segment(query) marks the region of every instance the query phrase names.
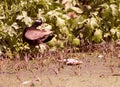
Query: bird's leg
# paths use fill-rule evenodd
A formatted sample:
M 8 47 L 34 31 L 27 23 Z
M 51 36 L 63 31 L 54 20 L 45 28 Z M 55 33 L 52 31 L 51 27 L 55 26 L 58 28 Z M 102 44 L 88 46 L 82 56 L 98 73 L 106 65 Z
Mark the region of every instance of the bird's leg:
M 39 57 L 39 52 L 36 52 L 36 59 L 38 60 L 40 56 Z
M 27 51 L 26 49 L 24 58 L 26 62 L 27 63 L 28 63 L 30 58 L 31 53 L 30 55 L 31 52 L 28 50 Z
M 37 53 L 35 50 L 33 56 L 34 59 L 38 59 L 39 58 L 39 54 L 37 50 Z
M 39 46 L 35 46 L 35 47 L 32 53 L 33 54 L 33 58 L 36 59 L 40 58 L 39 57 L 39 49 L 38 51 Z M 37 49 L 36 50 L 36 48 L 37 48 Z
M 28 56 L 28 53 L 25 53 L 25 54 L 24 58 L 26 62 L 27 64 L 29 60 Z

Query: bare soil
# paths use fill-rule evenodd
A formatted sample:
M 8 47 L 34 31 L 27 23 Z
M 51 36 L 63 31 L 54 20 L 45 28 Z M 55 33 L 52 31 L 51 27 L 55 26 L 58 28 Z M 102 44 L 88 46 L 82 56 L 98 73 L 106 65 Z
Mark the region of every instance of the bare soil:
M 120 87 L 120 70 L 119 66 L 120 62 L 119 57 L 118 55 L 108 54 L 103 54 L 95 52 L 93 53 L 70 53 L 70 55 L 68 56 L 67 54 L 67 57 L 73 58 L 77 58 L 79 60 L 83 61 L 83 63 L 79 65 L 67 65 L 63 63 L 60 63 L 56 60 L 58 59 L 50 58 L 52 57 L 42 60 L 31 60 L 27 63 L 24 61 L 17 61 L 5 60 L 0 61 L 0 87 Z M 101 55 L 104 57 L 99 57 Z M 63 58 L 65 57 L 64 55 Z

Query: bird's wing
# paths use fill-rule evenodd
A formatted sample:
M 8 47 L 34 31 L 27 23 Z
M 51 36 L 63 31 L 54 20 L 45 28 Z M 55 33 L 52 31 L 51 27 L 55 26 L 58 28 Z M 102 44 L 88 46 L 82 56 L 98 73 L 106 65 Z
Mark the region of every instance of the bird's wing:
M 39 30 L 35 29 L 37 30 L 29 30 L 25 33 L 25 37 L 30 40 L 35 40 L 40 38 L 44 38 L 43 37 L 52 33 L 52 31 L 43 30 Z

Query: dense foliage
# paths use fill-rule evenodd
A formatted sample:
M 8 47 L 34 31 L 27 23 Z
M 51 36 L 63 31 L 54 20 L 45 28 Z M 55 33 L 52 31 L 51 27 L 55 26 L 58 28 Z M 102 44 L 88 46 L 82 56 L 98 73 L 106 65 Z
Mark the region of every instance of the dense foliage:
M 15 53 L 29 49 L 29 45 L 25 43 L 25 45 L 22 41 L 22 32 L 26 26 L 30 26 L 33 22 L 36 18 L 37 19 L 41 18 L 46 23 L 42 28 L 48 29 L 52 29 L 56 35 L 51 42 L 47 44 L 51 47 L 56 47 L 63 48 L 67 46 L 78 46 L 83 43 L 91 43 L 89 42 L 99 43 L 105 41 L 112 41 L 120 38 L 120 0 L 0 0 L 0 50 L 0 54 L 7 53 L 9 54 L 9 56 Z

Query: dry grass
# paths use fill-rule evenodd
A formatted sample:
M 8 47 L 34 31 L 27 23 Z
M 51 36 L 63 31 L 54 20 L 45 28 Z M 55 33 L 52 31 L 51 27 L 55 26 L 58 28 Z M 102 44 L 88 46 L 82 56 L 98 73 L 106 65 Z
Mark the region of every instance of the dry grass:
M 8 87 L 9 86 L 7 85 L 13 84 L 9 87 L 39 87 L 45 87 L 49 85 L 49 87 L 74 87 L 80 87 L 78 86 L 87 87 L 103 87 L 104 84 L 105 86 L 106 87 L 111 87 L 109 86 L 113 85 L 113 87 L 118 87 L 119 83 L 118 82 L 120 79 L 118 79 L 119 75 L 119 68 L 120 64 L 119 53 L 119 45 L 113 44 L 100 44 L 92 46 L 94 45 L 85 46 L 87 47 L 83 50 L 79 49 L 80 50 L 75 50 L 71 49 L 71 48 L 59 51 L 58 50 L 51 52 L 48 51 L 43 54 L 37 58 L 33 58 L 27 62 L 23 60 L 16 60 L 4 59 L 0 61 L 0 86 Z M 58 62 L 59 59 L 63 59 L 66 58 L 76 58 L 83 61 L 83 64 L 79 65 L 71 66 L 66 65 L 63 63 Z M 99 55 L 103 55 L 103 57 L 98 57 Z M 116 84 L 111 84 L 111 82 L 115 83 Z M 82 46 L 83 48 L 85 47 L 83 46 Z M 79 83 L 80 81 L 81 83 L 81 84 Z

